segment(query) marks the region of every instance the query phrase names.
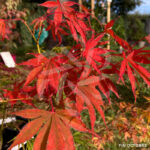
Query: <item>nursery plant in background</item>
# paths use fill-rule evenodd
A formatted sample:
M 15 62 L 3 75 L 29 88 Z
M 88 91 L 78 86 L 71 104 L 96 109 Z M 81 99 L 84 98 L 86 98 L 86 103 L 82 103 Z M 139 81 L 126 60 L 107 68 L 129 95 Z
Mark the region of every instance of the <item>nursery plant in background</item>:
M 89 133 L 97 138 L 102 139 L 99 135 L 94 132 L 94 128 L 96 120 L 96 110 L 99 113 L 107 129 L 107 124 L 105 119 L 104 110 L 105 104 L 109 103 L 111 106 L 111 92 L 114 93 L 119 99 L 119 94 L 115 85 L 112 80 L 112 76 L 117 77 L 118 85 L 121 81 L 126 87 L 125 78 L 129 78 L 132 90 L 135 100 L 137 99 L 136 90 L 138 82 L 137 75 L 141 77 L 146 84 L 150 87 L 150 74 L 148 70 L 144 68 L 142 64 L 150 64 L 150 50 L 144 50 L 144 48 L 136 49 L 128 44 L 125 40 L 116 35 L 112 28 L 114 21 L 113 21 L 102 27 L 103 31 L 97 34 L 91 26 L 89 10 L 82 5 L 82 12 L 78 12 L 73 6 L 78 4 L 72 1 L 62 2 L 58 0 L 56 1 L 48 1 L 43 3 L 38 7 L 44 7 L 48 8 L 46 14 L 35 19 L 30 26 L 26 21 L 20 18 L 8 19 L 0 19 L 0 33 L 2 38 L 5 38 L 6 32 L 8 28 L 6 25 L 9 21 L 21 21 L 27 28 L 35 42 L 37 47 L 37 53 L 30 53 L 35 57 L 25 62 L 20 63 L 19 65 L 27 66 L 31 69 L 25 81 L 15 83 L 12 91 L 4 90 L 3 95 L 0 99 L 1 103 L 9 102 L 13 107 L 18 100 L 33 107 L 33 109 L 26 109 L 11 113 L 13 114 L 30 120 L 20 132 L 15 139 L 9 149 L 10 150 L 15 146 L 20 144 L 34 137 L 35 138 L 33 148 L 35 150 L 75 150 L 74 140 L 70 128 L 83 132 Z M 56 53 L 52 51 L 43 53 L 39 45 L 39 41 L 44 27 L 47 31 L 51 31 L 54 40 L 58 39 L 60 45 L 62 41 L 62 35 L 67 36 L 71 34 L 73 39 L 77 44 L 72 47 Z M 104 48 L 107 43 L 106 37 L 108 33 L 117 43 L 123 47 L 122 53 L 118 53 L 117 51 Z M 90 121 L 90 127 L 87 127 L 81 115 L 84 110 L 88 110 Z M 48 106 L 44 109 L 39 109 L 34 101 L 43 102 Z M 112 62 L 109 58 L 114 57 L 120 58 L 120 62 Z M 38 30 L 38 36 L 35 37 L 35 31 Z M 103 100 L 107 98 L 107 102 Z
M 138 41 L 142 40 L 143 37 L 146 36 L 145 27 L 143 22 L 135 15 L 131 16 L 133 15 L 130 16 L 130 14 L 127 18 L 127 25 L 126 34 L 129 36 L 127 37 L 129 41 Z M 133 30 L 130 30 L 131 29 Z
M 8 21 L 5 25 L 9 27 L 7 29 L 6 27 L 6 31 L 5 28 L 3 28 L 6 34 L 4 34 L 3 33 L 2 38 L 8 39 L 1 42 L 0 43 L 0 49 L 3 51 L 5 51 L 16 48 L 17 46 L 16 42 L 20 44 L 22 43 L 20 36 L 20 32 L 19 34 L 16 29 L 17 25 L 18 24 L 10 19 L 12 19 L 17 17 L 26 19 L 25 18 L 27 14 L 27 10 L 26 9 L 18 10 L 17 8 L 20 3 L 20 0 L 16 0 L 12 1 L 13 0 L 8 0 L 4 1 L 2 0 L 0 6 L 0 13 L 1 19 L 7 19 L 5 20 L 9 19 L 9 23 Z M 11 27 L 11 31 L 10 29 Z

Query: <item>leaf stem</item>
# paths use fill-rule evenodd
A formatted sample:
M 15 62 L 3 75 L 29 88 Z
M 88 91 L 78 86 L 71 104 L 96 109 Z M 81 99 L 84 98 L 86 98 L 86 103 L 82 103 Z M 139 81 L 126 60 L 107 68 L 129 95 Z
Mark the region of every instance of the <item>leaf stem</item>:
M 27 23 L 27 22 L 21 19 L 21 20 L 27 28 L 30 33 L 32 36 L 36 44 L 39 55 L 41 52 L 39 44 L 39 37 L 37 40 L 33 33 L 31 29 Z M 40 32 L 40 34 L 41 34 L 41 33 Z
M 52 98 L 50 95 L 49 99 L 50 99 L 51 111 L 54 112 L 54 108 Z
M 21 20 L 27 28 L 30 33 L 32 36 L 35 42 L 37 43 L 37 41 L 32 31 L 26 21 L 22 20 Z
M 0 103 L 7 103 L 13 101 L 26 100 L 32 100 L 32 98 L 27 98 L 29 99 L 24 98 L 20 98 L 18 99 L 14 99 L 4 100 L 0 100 Z
M 38 42 L 37 44 L 37 48 L 39 55 L 41 52 L 40 47 Z

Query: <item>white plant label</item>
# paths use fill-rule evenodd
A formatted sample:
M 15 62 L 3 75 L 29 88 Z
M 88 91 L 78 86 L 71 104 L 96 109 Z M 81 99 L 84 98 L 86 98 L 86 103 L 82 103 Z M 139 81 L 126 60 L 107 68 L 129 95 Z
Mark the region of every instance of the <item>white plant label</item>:
M 0 52 L 0 55 L 3 60 L 5 64 L 8 68 L 14 68 L 15 66 L 15 62 L 11 54 L 9 53 L 11 52 Z

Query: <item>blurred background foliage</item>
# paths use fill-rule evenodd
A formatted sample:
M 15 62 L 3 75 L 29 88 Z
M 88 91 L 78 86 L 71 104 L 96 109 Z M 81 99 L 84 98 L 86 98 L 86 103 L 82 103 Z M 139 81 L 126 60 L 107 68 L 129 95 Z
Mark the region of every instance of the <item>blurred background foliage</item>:
M 25 26 L 21 21 L 17 21 L 17 22 L 12 21 L 12 25 L 14 26 L 8 40 L 2 41 L 0 43 L 0 51 L 10 51 L 14 54 L 18 56 L 17 59 L 19 61 L 26 60 L 28 57 L 29 56 L 24 54 L 28 53 L 33 52 L 36 50 L 36 46 L 33 44 L 33 40 L 32 37 L 29 32 Z M 31 24 L 31 22 L 36 18 L 44 14 L 45 12 L 44 8 L 38 6 L 37 3 L 31 3 L 27 1 L 17 0 L 5 0 L 0 7 L 1 12 L 0 14 L 1 18 L 8 19 L 21 18 L 25 20 L 30 26 Z

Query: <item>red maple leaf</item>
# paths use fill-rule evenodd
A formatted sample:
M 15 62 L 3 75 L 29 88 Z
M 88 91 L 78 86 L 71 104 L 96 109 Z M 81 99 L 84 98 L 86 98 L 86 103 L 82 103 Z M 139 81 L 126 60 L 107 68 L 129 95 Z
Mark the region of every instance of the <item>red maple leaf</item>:
M 35 107 L 33 103 L 32 104 L 32 99 L 28 93 L 23 91 L 24 90 L 20 87 L 23 85 L 23 82 L 19 83 L 15 83 L 13 86 L 13 90 L 11 91 L 6 89 L 2 90 L 4 91 L 4 97 L 8 100 L 6 101 L 10 102 L 10 103 L 13 108 L 14 103 L 15 105 L 17 101 L 20 101 L 27 104 L 32 106 Z
M 24 118 L 32 119 L 32 121 L 27 124 L 20 132 L 15 139 L 15 140 L 9 148 L 8 150 L 10 150 L 15 146 L 24 142 L 31 139 L 33 136 L 37 135 L 34 142 L 33 149 L 34 150 L 50 150 L 48 149 L 56 150 L 60 150 L 64 149 L 69 150 L 75 150 L 74 142 L 70 128 L 73 128 L 80 131 L 84 132 L 88 132 L 88 130 L 83 123 L 79 118 L 77 112 L 73 110 L 56 110 L 56 112 L 51 112 L 38 109 L 28 109 L 26 110 L 25 110 L 13 113 L 15 115 L 20 116 Z
M 88 16 L 84 13 L 80 13 L 75 11 L 72 7 L 72 6 L 77 4 L 77 3 L 70 1 L 60 3 L 60 2 L 61 1 L 57 0 L 57 2 L 53 1 L 43 2 L 45 3 L 40 4 L 40 6 L 49 7 L 47 8 L 51 9 L 50 14 L 51 16 L 53 11 L 55 8 L 54 15 L 54 20 L 53 20 L 55 27 L 55 34 L 57 34 L 58 38 L 61 39 L 60 35 L 59 34 L 59 29 L 62 33 L 62 29 L 60 30 L 61 23 L 65 20 L 63 20 L 63 14 L 66 19 L 66 21 L 69 27 L 74 39 L 77 41 L 79 40 L 78 38 L 77 31 L 81 36 L 82 42 L 85 43 L 86 41 L 86 31 L 92 30 L 85 24 L 86 23 L 82 20 Z
M 0 36 L 3 41 L 5 38 L 8 39 L 10 38 L 8 36 L 11 32 L 7 24 L 6 25 L 6 21 L 4 19 L 0 19 Z
M 65 27 L 66 29 L 66 26 L 63 22 L 59 24 L 61 25 L 56 27 L 55 23 L 53 22 L 55 21 L 50 20 L 48 24 L 49 24 L 46 30 L 48 31 L 51 30 L 52 34 L 54 40 L 56 40 L 56 35 L 57 37 L 60 45 L 62 41 L 62 39 L 61 35 L 68 35 L 68 33 L 62 28 Z
M 47 58 L 43 55 L 41 54 L 37 54 L 39 55 L 35 55 L 36 58 L 31 59 L 26 62 L 19 64 L 22 65 L 32 66 L 34 67 L 29 74 L 25 82 L 24 86 L 26 86 L 32 82 L 33 80 L 37 79 L 36 87 L 38 95 L 41 96 L 43 95 L 45 91 L 51 89 L 50 92 L 55 93 L 57 93 L 58 88 L 59 84 L 59 82 L 64 72 L 65 73 L 69 68 L 73 68 L 71 65 L 67 66 L 63 65 L 68 62 L 68 57 L 64 56 L 66 55 L 60 55 L 62 54 L 53 57 Z
M 82 80 L 81 80 L 75 84 L 73 82 L 69 81 L 67 81 L 68 83 L 68 87 L 72 90 L 72 96 L 70 96 L 70 98 L 76 98 L 76 108 L 80 113 L 83 109 L 87 108 L 88 109 L 91 121 L 91 126 L 93 130 L 94 128 L 95 121 L 96 119 L 94 107 L 97 109 L 101 116 L 104 122 L 105 122 L 104 112 L 103 111 L 101 107 L 104 106 L 102 98 L 99 91 L 96 88 L 97 85 L 102 92 L 108 99 L 110 102 L 110 99 L 109 94 L 110 90 L 113 91 L 119 98 L 119 96 L 115 87 L 112 82 L 108 79 L 99 80 L 101 79 L 97 76 L 91 76 L 86 79 Z M 71 94 L 65 92 L 66 96 L 71 95 Z M 74 93 L 76 95 L 74 96 L 73 97 Z
M 62 21 L 63 13 L 68 13 L 74 10 L 74 9 L 70 7 L 74 5 L 77 3 L 70 1 L 64 2 L 62 3 L 58 0 L 56 1 L 48 1 L 41 4 L 39 5 L 42 6 L 46 7 L 50 9 L 55 9 L 54 14 L 54 18 L 55 26 L 59 26 L 59 25 Z
M 133 93 L 136 101 L 136 91 L 135 93 L 136 87 L 136 75 L 135 77 L 136 71 L 139 74 L 148 85 L 149 87 L 150 85 L 150 72 L 149 72 L 143 67 L 139 64 L 137 63 L 149 64 L 150 60 L 149 61 L 150 54 L 150 50 L 137 49 L 133 49 L 126 41 L 122 39 L 118 36 L 110 29 L 106 31 L 125 49 L 125 53 L 123 50 L 122 54 L 115 55 L 123 58 L 123 62 L 122 60 L 120 70 L 119 76 L 119 80 L 121 79 L 124 83 L 123 76 L 126 72 L 126 70 L 130 81 Z
M 109 50 L 99 47 L 97 47 L 99 43 L 99 41 L 103 38 L 104 34 L 105 33 L 102 33 L 95 38 L 94 36 L 86 42 L 85 47 L 82 53 L 83 57 L 85 57 L 87 62 L 100 74 L 101 74 L 100 69 L 101 67 L 102 69 L 103 65 L 107 63 L 107 61 L 105 57 L 103 56 L 102 55 L 112 51 L 113 50 Z M 96 63 L 99 62 L 99 65 Z

